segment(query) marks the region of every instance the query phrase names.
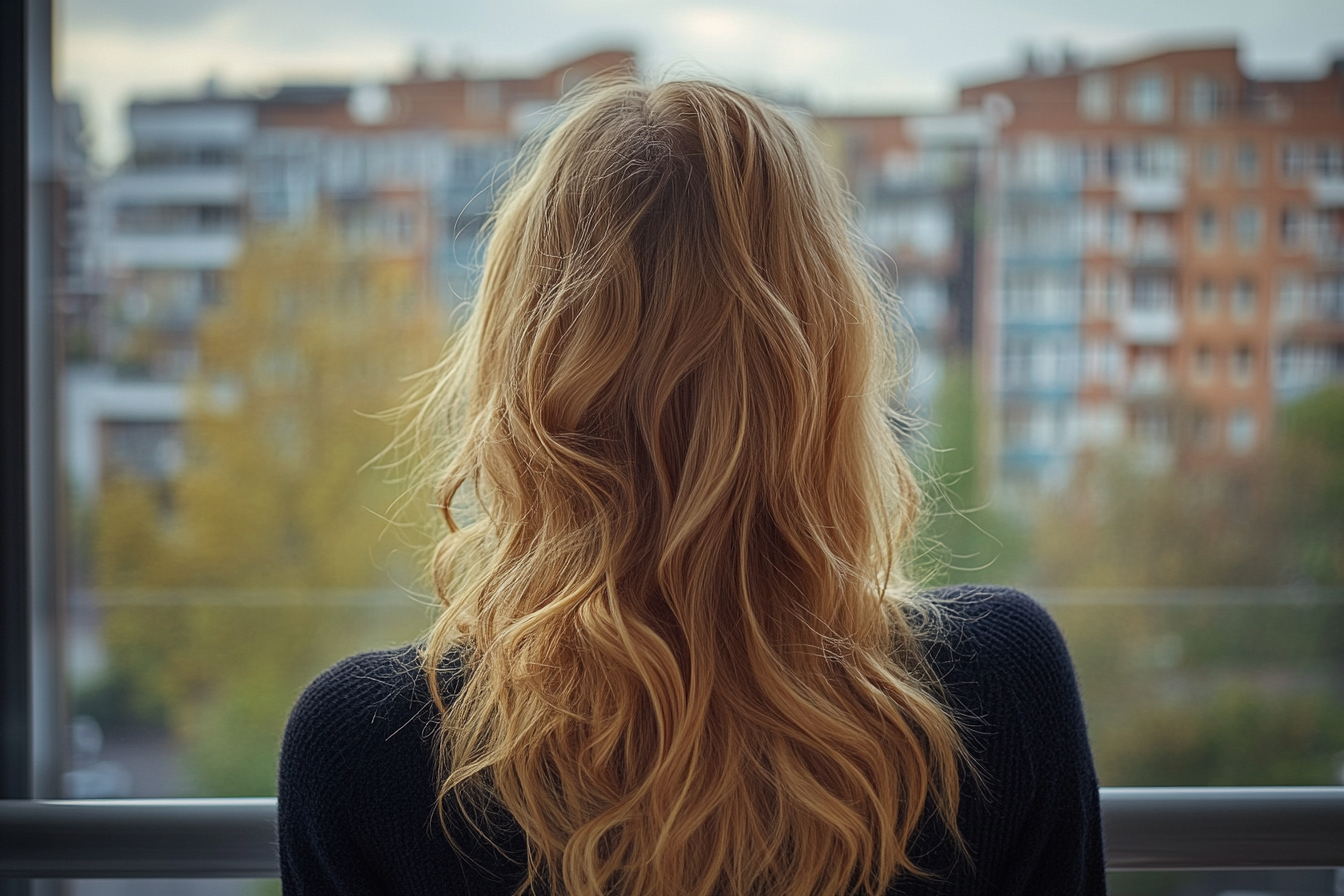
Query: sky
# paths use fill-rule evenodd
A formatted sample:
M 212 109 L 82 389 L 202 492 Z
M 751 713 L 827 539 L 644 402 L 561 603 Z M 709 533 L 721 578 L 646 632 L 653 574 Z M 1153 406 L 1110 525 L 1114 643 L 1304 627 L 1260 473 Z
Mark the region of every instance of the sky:
M 803 100 L 828 111 L 933 109 L 951 102 L 959 83 L 1015 70 L 1029 45 L 1055 53 L 1065 42 L 1091 61 L 1128 57 L 1166 46 L 1238 42 L 1244 65 L 1253 76 L 1318 75 L 1334 56 L 1344 57 L 1344 0 L 953 0 L 806 0 L 675 2 L 668 0 L 156 0 L 56 0 L 56 85 L 61 96 L 83 102 L 97 160 L 106 167 L 124 156 L 123 106 L 130 97 L 191 94 L 210 76 L 228 90 L 258 93 L 285 81 L 373 81 L 403 77 L 418 54 L 432 70 L 455 66 L 483 74 L 535 72 L 603 46 L 635 49 L 645 70 L 655 75 L 701 74 Z

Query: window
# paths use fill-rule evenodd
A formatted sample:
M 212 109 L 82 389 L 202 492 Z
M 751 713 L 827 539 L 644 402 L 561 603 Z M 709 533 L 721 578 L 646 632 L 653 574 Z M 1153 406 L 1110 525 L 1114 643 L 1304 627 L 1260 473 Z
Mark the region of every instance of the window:
M 1174 285 L 1170 276 L 1165 274 L 1142 273 L 1135 276 L 1131 308 L 1136 311 L 1144 312 L 1171 311 L 1174 307 Z
M 1170 441 L 1170 414 L 1165 410 L 1158 408 L 1142 408 L 1135 413 L 1134 420 L 1134 435 L 1137 441 L 1145 443 L 1164 445 Z
M 1251 385 L 1253 378 L 1253 362 L 1254 358 L 1252 350 L 1248 345 L 1240 345 L 1235 348 L 1230 357 L 1229 380 L 1233 386 L 1244 388 Z
M 1201 147 L 1199 157 L 1199 172 L 1201 180 L 1207 184 L 1214 184 L 1221 178 L 1222 148 L 1217 142 L 1206 142 Z
M 1130 79 L 1126 105 L 1127 116 L 1134 121 L 1148 123 L 1166 121 L 1170 116 L 1170 87 L 1168 77 L 1159 73 L 1143 73 Z
M 1298 272 L 1289 272 L 1281 275 L 1279 280 L 1278 297 L 1276 307 L 1276 317 L 1281 321 L 1286 323 L 1296 321 L 1303 317 L 1307 311 L 1306 304 L 1306 292 L 1304 278 Z
M 1191 442 L 1194 448 L 1205 453 L 1216 448 L 1216 432 L 1215 415 L 1208 408 L 1197 408 L 1191 416 Z
M 1199 210 L 1197 221 L 1198 244 L 1200 249 L 1206 252 L 1211 252 L 1217 249 L 1219 240 L 1218 213 L 1212 208 L 1204 207 Z
M 1092 121 L 1101 121 L 1110 120 L 1112 113 L 1112 87 L 1110 74 L 1104 73 L 1090 73 L 1082 76 L 1079 83 L 1079 93 L 1078 98 L 1079 114 L 1085 119 Z
M 1115 317 L 1117 310 L 1128 306 L 1129 279 L 1124 273 L 1112 270 L 1104 272 L 1093 271 L 1086 277 L 1085 308 L 1088 317 L 1108 319 Z
M 1189 80 L 1187 90 L 1187 115 L 1190 120 L 1197 122 L 1208 122 L 1216 118 L 1221 112 L 1223 104 L 1223 88 L 1219 81 L 1209 76 L 1197 75 Z
M 1256 308 L 1256 291 L 1254 282 L 1246 277 L 1241 277 L 1235 282 L 1232 294 L 1231 308 L 1233 318 L 1241 322 L 1247 322 L 1255 316 Z
M 1290 251 L 1297 251 L 1305 248 L 1307 241 L 1307 224 L 1309 220 L 1309 212 L 1303 208 L 1289 205 L 1281 210 L 1280 223 L 1280 242 L 1282 249 Z
M 1241 206 L 1235 212 L 1235 228 L 1236 242 L 1238 250 L 1244 253 L 1252 252 L 1258 249 L 1260 245 L 1262 226 L 1262 212 L 1258 207 L 1250 206 Z
M 1196 308 L 1200 317 L 1207 318 L 1217 317 L 1219 300 L 1217 287 L 1211 279 L 1205 278 L 1199 282 L 1196 292 Z
M 1314 173 L 1322 179 L 1336 179 L 1344 177 L 1344 147 L 1337 143 L 1320 143 L 1316 146 Z
M 1201 344 L 1196 350 L 1192 358 L 1192 368 L 1191 373 L 1192 381 L 1200 385 L 1207 385 L 1214 380 L 1215 358 L 1213 349 L 1208 344 Z
M 1084 378 L 1087 382 L 1112 385 L 1118 384 L 1122 374 L 1122 348 L 1114 339 L 1091 338 L 1084 343 Z
M 91 317 L 106 313 L 114 330 L 77 343 L 79 303 L 86 293 L 54 291 L 52 305 L 70 316 L 61 322 L 68 340 L 46 369 L 58 369 L 62 386 L 80 400 L 62 406 L 92 408 L 84 431 L 102 434 L 83 440 L 84 449 L 100 442 L 104 451 L 91 454 L 92 477 L 103 481 L 68 518 L 93 524 L 62 544 L 41 546 L 55 554 L 68 553 L 73 559 L 70 569 L 47 570 L 57 581 L 71 574 L 72 619 L 82 625 L 94 614 L 113 621 L 113 626 L 71 629 L 78 648 L 67 695 L 72 705 L 102 720 L 103 750 L 99 759 L 93 718 L 79 720 L 68 795 L 152 795 L 138 787 L 159 783 L 158 795 L 266 794 L 274 781 L 270 763 L 288 701 L 306 679 L 340 655 L 412 639 L 425 627 L 424 609 L 391 586 L 379 589 L 385 577 L 404 584 L 395 557 L 365 580 L 348 571 L 369 570 L 368 551 L 379 539 L 361 532 L 355 518 L 372 517 L 364 508 L 381 509 L 379 482 L 369 483 L 350 513 L 321 511 L 330 496 L 341 492 L 336 478 L 325 479 L 298 501 L 274 500 L 304 475 L 305 466 L 321 467 L 320 472 L 353 468 L 383 444 L 380 434 L 366 442 L 359 418 L 344 428 L 354 409 L 372 412 L 389 405 L 383 386 L 417 365 L 421 341 L 436 352 L 444 323 L 437 304 L 455 301 L 445 283 L 470 296 L 478 234 L 493 199 L 480 189 L 481 179 L 512 156 L 516 132 L 489 135 L 488 145 L 478 148 L 479 132 L 448 134 L 438 121 L 428 127 L 437 136 L 422 144 L 422 133 L 399 135 L 400 115 L 407 110 L 403 85 L 359 92 L 355 110 L 363 120 L 383 119 L 376 127 L 347 128 L 349 110 L 343 88 L 379 75 L 353 61 L 349 71 L 326 71 L 341 99 L 329 104 L 323 97 L 328 88 L 299 85 L 296 104 L 310 122 L 322 116 L 306 114 L 329 109 L 341 127 L 312 126 L 313 133 L 277 126 L 271 116 L 282 112 L 288 88 L 281 85 L 267 103 L 267 119 L 215 118 L 200 128 L 213 134 L 237 126 L 238 140 L 154 145 L 134 131 L 125 140 L 126 150 L 100 149 L 91 184 L 93 194 L 107 185 L 101 172 L 149 174 L 182 182 L 189 176 L 212 189 L 130 214 L 130 222 L 146 228 L 125 245 L 140 245 L 190 235 L 194 247 L 219 250 L 212 263 L 130 271 L 110 281 Z M 1260 678 L 1271 679 L 1270 706 L 1303 696 L 1314 700 L 1312 678 L 1323 665 L 1306 667 L 1306 674 L 1285 684 L 1283 671 L 1304 654 L 1313 663 L 1319 658 L 1298 640 L 1284 637 L 1291 647 L 1262 664 L 1242 658 L 1259 652 L 1239 650 L 1238 631 L 1285 618 L 1333 621 L 1320 607 L 1253 606 L 1254 616 L 1211 590 L 1200 594 L 1201 606 L 1168 608 L 1155 603 L 1050 607 L 1067 633 L 1089 697 L 1088 716 L 1104 721 L 1093 729 L 1100 756 L 1110 756 L 1111 766 L 1102 766 L 1104 783 L 1117 783 L 1117 775 L 1130 774 L 1125 783 L 1148 783 L 1143 768 L 1163 769 L 1167 757 L 1156 747 L 1127 766 L 1115 763 L 1150 744 L 1170 743 L 1169 732 L 1183 734 L 1203 719 L 1200 737 L 1227 718 L 1203 711 L 1228 688 L 1258 711 L 1267 702 L 1258 689 Z M 1073 373 L 1078 347 L 1067 338 L 1051 336 L 1026 348 L 1025 382 L 1053 390 L 1047 400 L 1027 403 L 1024 427 L 1038 452 L 1068 461 L 1074 422 Z M 144 774 L 187 768 L 172 780 L 134 780 L 116 771 L 117 749 L 136 720 L 113 715 L 141 698 L 175 701 L 173 718 L 188 719 L 176 739 L 166 731 L 173 722 L 153 721 L 149 727 L 158 759 Z M 361 203 L 388 208 L 367 217 L 350 214 L 353 253 L 336 243 L 306 242 L 299 247 L 312 258 L 328 252 L 341 256 L 315 278 L 274 276 L 288 265 L 282 240 L 256 240 L 259 224 L 302 234 L 309 223 L 328 221 L 334 233 L 341 209 Z M 243 562 L 197 550 L 200 568 L 182 562 L 168 570 L 150 570 L 158 581 L 186 582 L 191 588 L 162 587 L 138 604 L 136 587 L 150 587 L 132 577 L 148 570 L 147 541 L 173 549 L 172 537 L 199 535 L 212 520 L 248 543 Z M 113 33 L 127 46 L 123 56 L 156 61 L 164 71 L 189 51 L 194 64 L 209 63 L 208 34 L 200 33 L 175 46 L 176 33 L 189 34 L 190 24 L 164 29 L 139 16 L 125 16 Z M 540 85 L 530 108 L 515 102 L 517 82 L 452 83 L 475 125 L 497 121 L 505 128 L 526 120 L 551 100 Z M 62 11 L 61 27 L 71 30 L 54 41 L 59 55 L 68 61 L 78 56 L 95 78 L 105 77 L 94 54 L 81 52 L 89 37 L 129 4 L 69 3 Z M 237 461 L 227 453 L 269 455 L 241 476 L 217 477 L 205 483 L 220 502 L 221 515 L 208 518 L 175 484 L 187 473 L 198 486 L 208 465 Z M 1088 372 L 1095 382 L 1125 383 L 1126 351 L 1101 324 L 1087 342 Z M 343 550 L 333 552 L 340 569 L 303 572 L 297 565 L 313 543 L 322 543 L 306 525 L 319 515 L 336 522 Z M 1132 163 L 1133 171 L 1172 172 L 1158 151 L 1123 152 L 1114 143 L 1101 149 L 1090 164 L 1109 177 Z M 258 72 L 255 82 L 243 82 L 237 70 L 224 65 L 249 110 L 266 85 L 280 85 L 286 71 L 301 70 L 313 56 L 302 55 L 269 72 L 261 55 L 245 69 Z M 1101 280 L 1089 282 L 1089 299 L 1108 311 L 1128 307 L 1129 275 L 1122 270 L 1105 270 Z M 218 412 L 213 423 L 232 415 L 246 423 L 241 436 L 222 445 L 199 441 L 201 416 L 185 421 L 183 409 L 194 402 L 193 414 Z M 1162 76 L 1148 98 L 1141 95 L 1135 104 L 1142 115 L 1169 122 L 1184 94 Z M 285 580 L 251 559 L 263 555 L 276 560 L 286 574 L 297 571 L 312 581 L 356 582 L 348 590 L 315 586 L 298 594 L 270 587 Z M 1164 444 L 1181 419 L 1159 410 L 1142 416 L 1135 429 Z M 1121 208 L 1107 213 L 1105 245 L 1127 246 L 1131 214 Z M 1068 149 L 1032 163 L 1041 181 L 1063 180 L 1058 171 L 1069 171 Z M 1121 75 L 1106 85 L 1110 118 L 1126 114 L 1129 82 Z M 1141 389 L 1155 369 L 1162 375 L 1175 356 L 1168 352 L 1144 353 L 1137 380 Z M 109 576 L 118 571 L 93 567 L 87 547 L 98 544 L 122 566 L 124 590 Z M 302 388 L 318 387 L 331 376 L 338 400 L 332 405 L 299 402 Z M 235 497 L 267 505 L 281 524 L 272 526 L 267 510 L 238 521 L 229 502 Z M 244 337 L 233 341 L 234 355 L 219 356 L 225 338 L 200 348 L 200 320 L 210 320 L 212 338 L 232 332 Z M 254 402 L 262 387 L 286 400 L 284 411 L 266 420 Z M 1076 283 L 1043 292 L 1042 308 L 1077 302 Z M 140 690 L 107 691 L 125 680 L 103 676 L 107 669 L 126 669 L 133 660 Z M 96 135 L 125 124 L 125 109 L 98 109 Z M 1227 143 L 1221 156 L 1217 144 L 1211 145 L 1209 172 L 1213 179 L 1221 178 L 1232 161 Z M 1069 243 L 1069 228 L 1049 228 L 1038 244 L 1050 250 Z M 1161 701 L 1191 681 L 1200 693 L 1186 703 Z M 180 621 L 182 630 L 210 633 L 179 645 L 167 632 Z M 1121 429 L 1132 401 L 1106 399 Z M 272 315 L 254 320 L 237 317 L 251 302 Z M 1225 432 L 1227 415 L 1210 415 L 1207 426 L 1217 436 Z M 5 316 L 0 341 L 14 344 L 13 317 Z M 1253 770 L 1230 772 L 1232 782 L 1259 783 Z M 325 452 L 333 444 L 343 448 L 320 457 L 331 463 L 308 465 L 309 452 Z M 1256 741 L 1259 756 L 1274 755 L 1276 740 Z M 1230 243 L 1231 218 L 1218 222 L 1223 245 Z M 423 37 L 428 46 L 446 39 L 429 25 Z M 133 405 L 133 416 L 124 405 L 95 405 L 109 395 Z M 220 744 L 219 732 L 226 732 L 229 750 L 210 750 L 211 736 Z M 116 375 L 94 381 L 102 363 L 116 367 Z M 174 91 L 187 95 L 193 89 L 182 72 Z M 1220 653 L 1205 663 L 1213 628 Z M 1226 350 L 1214 359 L 1219 379 L 1226 372 Z M 1220 298 L 1210 282 L 1208 308 L 1215 314 Z M 341 59 L 349 56 L 315 45 L 322 58 Z M 74 99 L 79 84 L 60 86 L 60 97 Z M 1086 684 L 1119 680 L 1125 687 L 1108 690 Z M 89 643 L 101 653 L 103 666 L 90 665 Z M 188 670 L 181 681 L 167 679 L 169 667 Z M 9 439 L 15 420 L 7 415 L 0 439 Z M 482 47 L 490 44 L 464 32 L 462 42 Z M 1302 705 L 1294 702 L 1295 718 L 1314 718 Z M 1328 154 L 1320 158 L 1323 171 L 1338 167 Z M 1331 754 L 1306 757 L 1323 769 Z M 1101 100 L 1093 99 L 1084 115 L 1099 114 Z M 1047 482 L 1051 476 L 1018 476 L 1018 481 Z M 520 43 L 516 68 L 530 66 Z M 318 44 L 325 28 L 301 36 Z M 426 79 L 413 88 L 431 93 L 434 82 Z M 272 138 L 275 151 L 260 159 L 259 152 Z M 60 727 L 73 719 L 57 719 L 54 741 L 62 740 Z M 181 361 L 199 350 L 201 360 L 196 366 Z M 389 246 L 399 253 L 394 263 L 384 264 Z M 1272 720 L 1257 723 L 1255 734 L 1274 727 Z M 121 524 L 120 530 L 97 522 L 111 517 Z M 1311 355 L 1312 370 L 1322 369 L 1319 353 Z M 115 204 L 108 211 L 107 227 L 115 226 Z M 1329 625 L 1315 624 L 1306 631 L 1334 631 Z M 1036 320 L 1021 329 L 1051 329 Z M 1107 741 L 1107 732 L 1124 731 L 1126 736 Z M 145 681 L 171 693 L 163 699 Z M 988 576 L 1011 578 L 998 566 Z M 228 18 L 232 26 L 244 27 L 243 17 Z M 385 344 L 405 351 L 379 354 Z M 432 67 L 448 76 L 447 61 Z M 1145 285 L 1141 304 L 1155 293 Z M 1255 444 L 1255 417 L 1251 417 L 1251 445 Z M 1315 140 L 1306 153 L 1315 164 Z M 4 635 L 5 648 L 15 643 L 11 633 Z M 187 105 L 206 95 L 181 97 Z M 181 313 L 197 303 L 199 315 Z M 395 327 L 395 338 L 387 337 L 383 327 Z M 87 270 L 101 274 L 96 258 Z M 465 29 L 468 23 L 454 21 L 451 29 Z M 1272 431 L 1263 417 L 1265 441 Z M 226 640 L 238 649 L 226 655 Z M 1198 762 L 1185 765 L 1199 775 Z M 1234 676 L 1225 674 L 1224 666 L 1234 666 Z M 236 40 L 245 42 L 249 35 L 240 31 Z M 325 322 L 313 310 L 327 310 Z M 110 629 L 121 641 L 108 642 Z M 1313 280 L 1308 295 L 1319 295 Z M 238 292 L 244 281 L 253 292 Z M 551 63 L 536 62 L 540 73 Z M 303 505 L 299 514 L 286 504 Z M 1172 711 L 1158 718 L 1152 710 Z M 225 10 L 236 0 L 221 0 Z M 20 128 L 10 126 L 10 141 Z M 272 666 L 284 671 L 272 678 Z M 1293 783 L 1329 783 L 1312 779 Z
M 1236 174 L 1238 182 L 1245 186 L 1257 184 L 1259 177 L 1259 153 L 1257 147 L 1251 142 L 1240 142 L 1236 150 Z
M 1226 441 L 1229 449 L 1232 453 L 1242 455 L 1249 453 L 1255 447 L 1257 435 L 1257 424 L 1254 412 L 1247 408 L 1237 408 L 1228 416 Z
M 1305 175 L 1307 166 L 1307 158 L 1306 149 L 1302 143 L 1293 141 L 1282 143 L 1280 150 L 1280 177 L 1287 182 L 1297 182 Z

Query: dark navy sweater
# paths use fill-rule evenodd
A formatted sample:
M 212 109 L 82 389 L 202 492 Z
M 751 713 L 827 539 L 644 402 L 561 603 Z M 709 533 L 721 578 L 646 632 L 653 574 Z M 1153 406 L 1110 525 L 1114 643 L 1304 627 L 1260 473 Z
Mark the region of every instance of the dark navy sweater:
M 980 776 L 964 775 L 958 825 L 971 854 L 969 861 L 956 850 L 943 827 L 928 818 L 911 845 L 913 857 L 931 878 L 898 877 L 891 892 L 905 896 L 980 894 L 1039 896 L 1106 893 L 1097 785 L 1072 666 L 1061 635 L 1046 613 L 1026 596 L 1004 588 L 962 587 L 936 592 L 948 610 L 943 632 L 925 648 L 958 717 Z M 512 894 L 521 879 L 525 840 L 506 814 L 487 822 L 492 838 L 485 841 L 472 824 L 449 815 L 455 849 L 436 820 L 432 740 L 437 721 L 413 648 L 358 655 L 338 663 L 311 684 L 295 706 L 285 733 L 279 772 L 279 842 L 284 892 L 290 896 L 321 894 Z

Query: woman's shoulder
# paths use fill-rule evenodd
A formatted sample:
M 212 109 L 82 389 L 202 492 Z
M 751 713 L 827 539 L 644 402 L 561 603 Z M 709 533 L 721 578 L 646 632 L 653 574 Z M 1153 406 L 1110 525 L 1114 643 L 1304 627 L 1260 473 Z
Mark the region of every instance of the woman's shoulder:
M 935 621 L 929 639 L 930 655 L 937 667 L 973 666 L 978 674 L 1029 684 L 1040 675 L 1065 671 L 1072 675 L 1071 665 L 1063 636 L 1048 612 L 1027 594 L 1009 587 L 985 585 L 955 585 L 927 592 L 922 596 L 933 608 L 931 615 Z
M 304 690 L 291 710 L 283 739 L 279 772 L 281 794 L 344 786 L 343 782 L 362 773 L 374 752 L 386 752 L 386 745 L 399 733 L 413 733 L 418 739 L 431 716 L 427 710 L 432 707 L 415 647 L 367 652 L 343 659 L 317 676 Z
M 317 676 L 304 690 L 292 709 L 287 734 L 308 733 L 325 739 L 334 737 L 346 741 L 364 729 L 393 719 L 402 720 L 415 714 L 429 699 L 417 650 L 413 646 L 358 654 L 341 660 Z

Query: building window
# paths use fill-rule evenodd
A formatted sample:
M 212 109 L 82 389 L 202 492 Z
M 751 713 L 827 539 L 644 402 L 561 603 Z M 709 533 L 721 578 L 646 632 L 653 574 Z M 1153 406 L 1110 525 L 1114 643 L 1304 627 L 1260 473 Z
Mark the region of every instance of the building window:
M 1130 79 L 1127 100 L 1127 112 L 1130 119 L 1141 122 L 1157 122 L 1167 120 L 1170 116 L 1170 90 L 1167 76 L 1155 73 L 1146 73 Z
M 1150 312 L 1171 311 L 1174 306 L 1174 290 L 1171 278 L 1164 274 L 1141 274 L 1135 276 L 1131 308 L 1139 312 Z
M 1344 177 L 1344 148 L 1339 144 L 1321 143 L 1316 147 L 1315 168 L 1315 173 L 1318 177 L 1326 179 L 1336 179 Z
M 1114 317 L 1118 309 L 1125 307 L 1128 301 L 1129 285 L 1128 278 L 1117 272 L 1112 272 L 1107 275 L 1104 305 L 1104 312 L 1107 317 Z
M 1082 76 L 1080 80 L 1078 97 L 1079 113 L 1083 118 L 1092 121 L 1100 121 L 1109 120 L 1112 114 L 1112 88 L 1110 75 L 1105 73 L 1093 73 Z
M 1187 116 L 1191 121 L 1206 122 L 1215 119 L 1220 113 L 1224 102 L 1222 87 L 1218 81 L 1208 76 L 1195 76 L 1188 82 L 1187 95 Z
M 1218 313 L 1218 292 L 1215 283 L 1208 278 L 1200 280 L 1196 293 L 1196 307 L 1200 316 L 1206 318 L 1216 317 Z
M 1122 360 L 1122 351 L 1118 343 L 1110 339 L 1088 339 L 1084 346 L 1084 377 L 1089 382 L 1109 384 L 1116 384 L 1121 380 Z
M 1195 410 L 1191 420 L 1191 443 L 1198 451 L 1212 451 L 1216 446 L 1216 437 L 1215 418 L 1212 412 L 1204 408 L 1200 408 Z
M 1215 357 L 1213 349 L 1208 345 L 1200 345 L 1193 356 L 1192 367 L 1192 379 L 1196 384 L 1207 385 L 1213 381 L 1215 369 Z
M 1214 209 L 1206 207 L 1199 211 L 1197 222 L 1197 232 L 1199 247 L 1206 252 L 1213 251 L 1217 248 L 1219 238 L 1218 227 L 1218 215 Z
M 1232 412 L 1228 419 L 1227 428 L 1227 441 L 1228 447 L 1234 454 L 1247 454 L 1254 448 L 1257 436 L 1257 428 L 1255 416 L 1251 410 L 1244 408 L 1238 408 Z
M 1317 278 L 1312 294 L 1308 297 L 1311 301 L 1311 313 L 1314 318 L 1336 322 L 1344 322 L 1344 275 L 1335 275 L 1327 274 Z
M 1217 182 L 1221 175 L 1222 150 L 1219 144 L 1215 142 L 1208 142 L 1202 145 L 1199 156 L 1199 165 L 1200 177 L 1205 183 L 1212 184 Z
M 1305 175 L 1307 166 L 1307 159 L 1305 147 L 1300 142 L 1286 142 L 1281 145 L 1280 154 L 1280 174 L 1282 179 L 1289 182 L 1299 180 Z
M 1252 206 L 1242 206 L 1236 210 L 1235 223 L 1236 240 L 1238 249 L 1243 252 L 1255 251 L 1259 247 L 1262 225 L 1262 214 L 1259 208 Z
M 1232 292 L 1232 315 L 1236 320 L 1245 321 L 1254 318 L 1256 302 L 1256 292 L 1254 284 L 1249 278 L 1244 277 L 1237 279 Z
M 1166 410 L 1158 408 L 1144 408 L 1135 412 L 1134 423 L 1134 435 L 1137 441 L 1149 444 L 1167 444 L 1170 440 L 1170 416 Z
M 1229 381 L 1235 386 L 1241 388 L 1247 387 L 1251 384 L 1253 376 L 1253 352 L 1249 345 L 1238 345 L 1230 357 Z
M 1101 318 L 1108 316 L 1106 310 L 1106 276 L 1099 272 L 1093 271 L 1086 274 L 1084 290 L 1084 307 L 1085 313 L 1088 317 Z
M 1306 312 L 1305 303 L 1306 291 L 1304 281 L 1300 274 L 1294 272 L 1281 275 L 1278 286 L 1278 294 L 1276 306 L 1276 315 L 1279 320 L 1285 322 L 1291 322 L 1301 319 Z
M 1255 145 L 1248 142 L 1243 142 L 1237 145 L 1236 156 L 1236 173 L 1238 181 L 1244 185 L 1250 185 L 1258 182 L 1259 174 L 1259 154 Z
M 1280 221 L 1280 244 L 1286 250 L 1300 250 L 1305 247 L 1307 231 L 1308 212 L 1302 208 L 1289 206 L 1282 209 Z

